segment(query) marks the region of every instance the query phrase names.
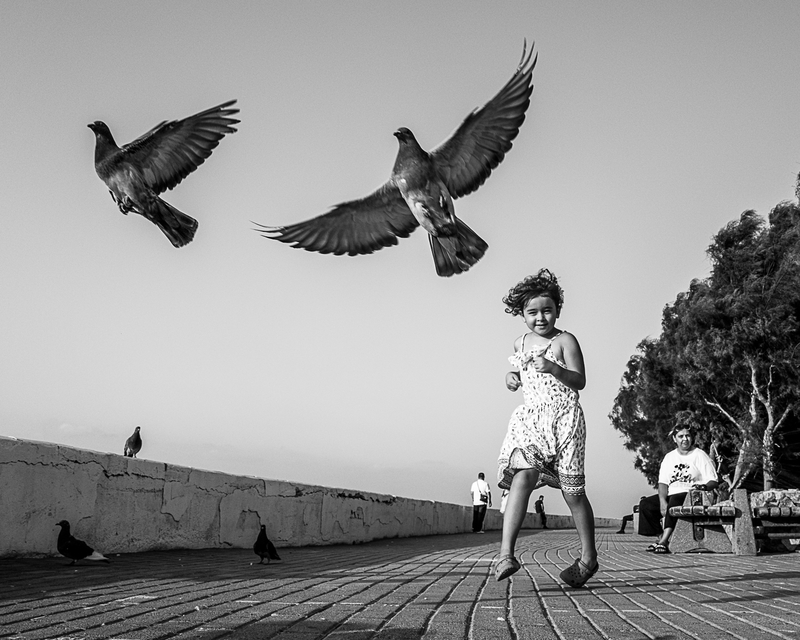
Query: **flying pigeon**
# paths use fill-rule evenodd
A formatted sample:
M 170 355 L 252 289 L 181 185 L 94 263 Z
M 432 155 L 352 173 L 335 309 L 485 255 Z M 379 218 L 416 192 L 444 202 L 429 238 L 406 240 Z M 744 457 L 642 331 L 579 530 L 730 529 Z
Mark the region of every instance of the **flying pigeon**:
M 398 243 L 398 238 L 405 238 L 420 225 L 427 231 L 437 274 L 446 277 L 465 272 L 481 258 L 488 247 L 487 243 L 455 215 L 453 199 L 469 194 L 481 186 L 509 150 L 523 122 L 533 89 L 532 76 L 538 56 L 533 57 L 533 50 L 526 55 L 526 42 L 521 60 L 513 76 L 499 92 L 481 108 L 471 112 L 450 137 L 431 152 L 423 151 L 410 129 L 402 127 L 393 133 L 400 145 L 390 179 L 369 196 L 335 205 L 329 212 L 303 222 L 286 226 L 270 227 L 256 223 L 263 236 L 311 251 L 341 255 L 367 254 Z
M 77 560 L 85 559 L 95 561 L 111 562 L 107 558 L 87 545 L 84 541 L 74 538 L 70 532 L 70 525 L 68 521 L 63 520 L 57 523 L 61 528 L 57 541 L 57 549 L 59 553 L 68 558 L 72 559 L 71 565 L 76 564 Z
M 136 457 L 136 454 L 142 449 L 142 440 L 140 434 L 140 426 L 137 426 L 131 436 L 125 442 L 123 455 L 126 457 Z
M 164 121 L 134 141 L 121 147 L 117 146 L 107 125 L 102 120 L 86 125 L 96 134 L 95 168 L 98 175 L 108 187 L 113 199 L 123 214 L 133 212 L 141 215 L 157 225 L 175 247 L 181 247 L 192 241 L 198 225 L 196 220 L 178 210 L 157 196 L 164 191 L 173 188 L 208 158 L 225 134 L 238 131 L 233 126 L 241 121 L 230 117 L 240 110 L 231 107 L 237 100 L 233 100 L 181 120 Z
M 268 563 L 272 560 L 281 560 L 274 545 L 267 537 L 265 525 L 261 525 L 259 534 L 254 544 L 253 549 L 256 555 L 258 555 L 261 559 L 258 564 L 262 564 L 265 557 L 268 559 Z

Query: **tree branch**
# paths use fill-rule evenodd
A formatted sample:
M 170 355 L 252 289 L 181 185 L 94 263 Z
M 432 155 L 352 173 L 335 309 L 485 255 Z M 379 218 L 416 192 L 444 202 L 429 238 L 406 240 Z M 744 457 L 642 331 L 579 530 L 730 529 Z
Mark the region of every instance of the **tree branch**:
M 737 420 L 716 401 L 711 401 L 704 398 L 704 402 L 709 406 L 715 408 L 732 422 L 737 428 L 740 432 L 744 433 L 744 430 Z

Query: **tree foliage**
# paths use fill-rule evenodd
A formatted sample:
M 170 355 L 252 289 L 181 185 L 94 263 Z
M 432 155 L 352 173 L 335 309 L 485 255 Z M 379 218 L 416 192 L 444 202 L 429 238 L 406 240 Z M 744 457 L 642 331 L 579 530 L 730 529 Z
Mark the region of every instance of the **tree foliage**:
M 695 281 L 663 310 L 661 336 L 643 340 L 629 361 L 610 417 L 615 428 L 623 434 L 626 447 L 637 453 L 635 465 L 655 485 L 661 458 L 673 445 L 667 434 L 675 424 L 695 425 L 708 443 L 714 441 L 733 468 L 733 485 L 740 486 L 753 471 L 761 470 L 765 487 L 771 487 L 782 469 L 796 474 L 798 458 L 784 448 L 796 431 L 800 392 L 800 207 L 787 201 L 773 208 L 767 221 L 749 210 L 720 230 L 707 251 L 712 266 L 709 278 Z

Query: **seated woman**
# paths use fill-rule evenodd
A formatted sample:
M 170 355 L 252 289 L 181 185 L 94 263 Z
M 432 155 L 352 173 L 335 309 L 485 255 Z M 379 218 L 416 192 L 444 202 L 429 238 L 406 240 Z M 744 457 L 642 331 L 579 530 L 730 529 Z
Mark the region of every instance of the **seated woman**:
M 669 514 L 669 508 L 682 505 L 690 489 L 712 490 L 718 486 L 717 472 L 711 458 L 701 449 L 695 447 L 695 432 L 693 428 L 678 425 L 669 433 L 677 447 L 665 455 L 660 467 L 658 485 L 661 513 L 664 517 L 663 532 L 656 544 L 648 546 L 648 550 L 659 554 L 670 553 L 668 544 L 677 520 Z

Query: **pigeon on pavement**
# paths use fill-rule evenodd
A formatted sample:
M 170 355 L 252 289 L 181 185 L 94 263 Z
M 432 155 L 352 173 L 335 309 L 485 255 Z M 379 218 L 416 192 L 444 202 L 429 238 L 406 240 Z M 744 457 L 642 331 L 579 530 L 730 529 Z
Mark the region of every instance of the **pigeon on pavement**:
M 259 534 L 254 544 L 253 549 L 256 555 L 258 555 L 261 559 L 258 564 L 262 564 L 265 557 L 267 558 L 268 563 L 272 560 L 281 560 L 274 545 L 267 537 L 265 525 L 261 525 Z
M 140 426 L 137 426 L 131 436 L 125 442 L 123 455 L 126 457 L 136 457 L 136 454 L 142 449 L 142 440 L 140 434 Z
M 400 145 L 390 179 L 369 196 L 335 205 L 329 212 L 305 221 L 285 226 L 271 227 L 256 223 L 263 236 L 311 251 L 350 256 L 369 253 L 398 243 L 397 238 L 405 238 L 420 225 L 428 232 L 437 275 L 446 277 L 465 272 L 483 256 L 489 245 L 455 215 L 453 199 L 469 194 L 481 186 L 509 150 L 523 122 L 533 89 L 532 74 L 538 57 L 528 52 L 526 42 L 520 64 L 511 79 L 487 104 L 469 114 L 452 135 L 430 153 L 423 150 L 409 129 L 402 127 L 394 133 Z
M 85 559 L 95 561 L 111 562 L 107 558 L 87 545 L 84 541 L 74 538 L 70 532 L 70 525 L 68 521 L 63 520 L 57 523 L 61 528 L 57 541 L 57 549 L 59 553 L 68 558 L 72 559 L 71 564 L 76 564 L 77 560 Z
M 162 122 L 134 141 L 121 147 L 117 146 L 107 125 L 102 120 L 86 125 L 96 134 L 95 168 L 98 175 L 108 187 L 113 199 L 123 214 L 134 212 L 155 223 L 176 247 L 182 247 L 192 241 L 198 225 L 196 220 L 178 210 L 157 196 L 164 191 L 173 188 L 208 158 L 225 134 L 238 131 L 233 126 L 241 121 L 229 116 L 239 112 L 239 108 L 231 108 L 235 99 L 181 120 Z

